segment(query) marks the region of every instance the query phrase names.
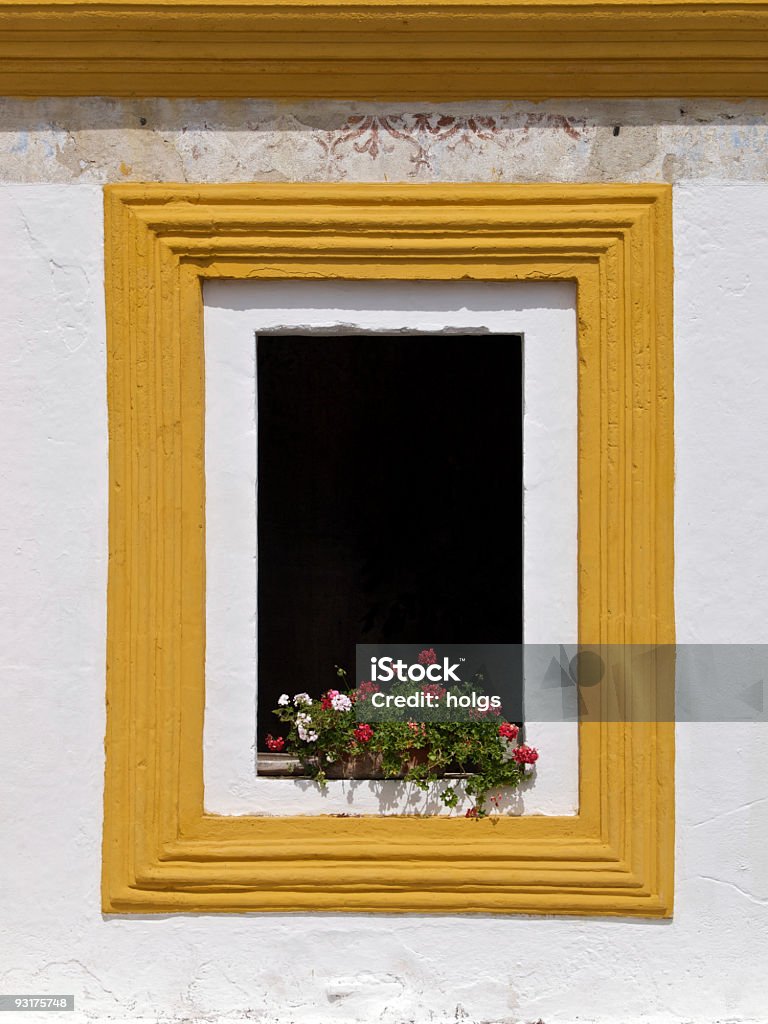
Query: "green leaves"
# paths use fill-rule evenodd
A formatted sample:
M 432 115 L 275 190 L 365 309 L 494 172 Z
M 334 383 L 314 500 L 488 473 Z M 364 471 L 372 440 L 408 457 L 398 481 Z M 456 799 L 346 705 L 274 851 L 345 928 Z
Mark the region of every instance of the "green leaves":
M 331 690 L 309 703 L 301 693 L 274 709 L 275 716 L 287 726 L 286 751 L 299 758 L 307 775 L 323 786 L 329 773 L 340 778 L 342 766 L 344 777 L 402 779 L 426 791 L 443 780 L 450 780 L 438 796 L 446 807 L 455 808 L 460 801 L 459 782 L 476 803 L 469 813 L 474 817 L 487 815 L 489 798 L 495 803 L 494 790 L 517 787 L 526 775 L 525 768 L 510 757 L 511 744 L 498 733 L 503 720 L 496 714 L 479 714 L 468 720 L 411 720 L 405 715 L 383 721 L 370 720 L 370 727 L 361 731 L 363 690 L 349 689 L 346 672 L 337 665 L 336 674 L 345 690 Z M 351 703 L 359 702 L 356 710 L 339 710 L 339 692 L 345 693 Z

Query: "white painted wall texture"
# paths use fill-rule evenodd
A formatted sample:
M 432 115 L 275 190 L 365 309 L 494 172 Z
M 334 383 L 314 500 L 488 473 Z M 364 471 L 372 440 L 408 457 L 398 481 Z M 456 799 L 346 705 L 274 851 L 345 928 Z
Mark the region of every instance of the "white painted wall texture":
M 10 183 L 0 188 L 0 406 L 3 430 L 0 653 L 3 692 L 0 850 L 0 992 L 74 992 L 79 1010 L 69 1020 L 257 1021 L 266 1024 L 448 1024 L 576 1023 L 767 1021 L 768 1008 L 764 969 L 768 938 L 768 748 L 764 726 L 678 726 L 676 911 L 673 921 L 316 915 L 103 917 L 99 908 L 100 837 L 103 764 L 107 442 L 100 179 L 117 176 L 125 121 L 147 105 L 57 101 L 51 105 L 9 103 L 0 109 L 0 169 Z M 673 105 L 636 105 L 650 117 L 636 132 L 649 143 L 632 166 L 618 166 L 613 177 L 661 177 L 664 166 L 675 181 L 676 311 L 676 610 L 680 641 L 768 642 L 768 483 L 764 466 L 768 421 L 765 385 L 768 375 L 768 184 L 737 184 L 738 179 L 768 180 L 765 109 L 707 106 L 701 123 L 687 113 L 674 150 Z M 597 177 L 594 146 L 607 150 L 610 124 L 633 105 L 589 104 L 582 112 L 592 143 L 545 124 L 514 144 L 545 160 L 536 177 Z M 236 141 L 226 147 L 222 109 L 233 120 L 243 106 L 215 105 L 217 138 L 204 136 L 205 106 L 194 107 L 196 141 L 155 134 L 132 175 L 175 178 L 161 155 L 195 178 L 191 147 L 202 146 L 198 178 L 235 177 Z M 381 176 L 393 155 L 372 155 L 365 135 L 344 165 L 346 177 Z M 474 171 L 482 181 L 519 173 L 513 152 L 482 151 Z M 338 129 L 338 106 L 312 108 L 313 133 Z M 285 177 L 312 176 L 298 147 L 279 173 Z M 269 140 L 251 138 L 263 162 L 242 176 L 267 177 Z M 434 150 L 431 175 L 455 176 Z M 293 123 L 291 108 L 271 105 L 269 116 Z M 182 106 L 149 104 L 176 117 Z M 6 157 L 26 134 L 28 150 Z

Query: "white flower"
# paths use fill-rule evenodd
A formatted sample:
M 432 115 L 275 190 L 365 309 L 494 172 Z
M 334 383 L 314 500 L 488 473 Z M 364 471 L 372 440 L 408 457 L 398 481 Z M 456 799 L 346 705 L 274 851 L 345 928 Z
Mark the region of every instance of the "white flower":
M 318 738 L 318 733 L 311 728 L 312 724 L 311 717 L 305 713 L 299 713 L 296 718 L 297 729 L 300 739 L 306 742 L 316 742 Z
M 306 705 L 311 705 L 312 701 L 310 697 L 306 692 L 296 694 L 293 698 L 293 702 L 295 706 Z
M 290 699 L 289 694 L 285 693 L 280 696 L 278 701 L 278 705 L 283 706 L 290 704 Z
M 338 711 L 350 711 L 352 707 L 352 703 L 350 698 L 344 694 L 339 693 L 331 699 L 331 703 L 333 708 Z

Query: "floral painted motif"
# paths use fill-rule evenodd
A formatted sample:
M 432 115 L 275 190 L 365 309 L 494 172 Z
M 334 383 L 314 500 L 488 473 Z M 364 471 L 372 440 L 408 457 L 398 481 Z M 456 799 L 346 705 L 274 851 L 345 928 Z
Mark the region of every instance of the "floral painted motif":
M 574 141 L 580 141 L 586 131 L 584 122 L 571 116 L 540 112 L 529 112 L 523 116 L 512 114 L 489 116 L 477 114 L 453 114 L 441 112 L 418 112 L 414 113 L 351 114 L 338 129 L 326 131 L 315 136 L 328 161 L 328 169 L 339 177 L 347 177 L 350 160 L 356 154 L 363 155 L 375 162 L 385 159 L 404 147 L 409 151 L 409 161 L 413 168 L 411 177 L 434 172 L 442 155 L 460 153 L 470 156 L 487 150 L 489 146 L 496 147 L 501 155 L 516 145 L 528 144 L 530 130 L 543 128 L 563 133 Z

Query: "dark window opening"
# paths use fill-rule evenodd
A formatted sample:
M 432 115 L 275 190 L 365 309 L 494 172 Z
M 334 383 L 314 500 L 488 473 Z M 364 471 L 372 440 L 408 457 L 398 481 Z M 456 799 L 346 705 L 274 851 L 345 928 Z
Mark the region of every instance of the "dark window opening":
M 522 643 L 523 608 L 522 551 L 522 342 L 519 336 L 476 335 L 404 336 L 274 336 L 257 338 L 258 439 L 258 746 L 276 725 L 272 712 L 280 693 L 307 690 L 314 697 L 335 684 L 335 664 L 353 672 L 356 643 Z

